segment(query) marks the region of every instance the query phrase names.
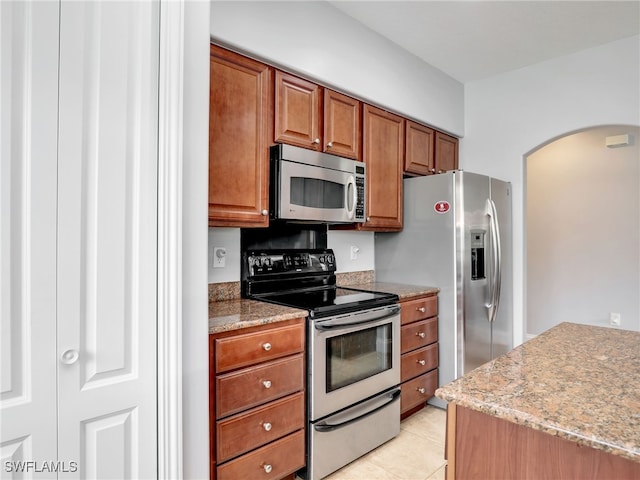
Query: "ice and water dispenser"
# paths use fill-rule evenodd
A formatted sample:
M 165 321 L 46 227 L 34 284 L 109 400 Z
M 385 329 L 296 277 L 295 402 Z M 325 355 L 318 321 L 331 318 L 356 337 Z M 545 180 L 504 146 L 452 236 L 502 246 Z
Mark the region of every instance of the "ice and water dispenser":
M 485 244 L 486 230 L 471 230 L 470 235 L 471 263 L 471 280 L 478 280 L 486 278 L 485 271 Z

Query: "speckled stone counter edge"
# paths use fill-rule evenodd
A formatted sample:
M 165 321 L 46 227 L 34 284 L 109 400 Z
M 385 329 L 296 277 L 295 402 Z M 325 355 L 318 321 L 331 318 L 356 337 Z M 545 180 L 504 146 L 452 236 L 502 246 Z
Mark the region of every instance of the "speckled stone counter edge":
M 632 349 L 640 344 L 640 333 L 629 331 L 627 335 L 621 330 L 574 324 L 565 322 L 553 328 L 506 354 L 484 365 L 464 376 L 436 390 L 435 396 L 446 401 L 502 419 L 629 459 L 640 463 L 640 434 L 637 427 L 640 422 L 640 412 L 625 412 L 627 419 L 613 418 L 603 420 L 606 427 L 597 434 L 588 435 L 580 432 L 582 427 L 579 415 L 569 412 L 554 420 L 541 415 L 531 414 L 537 410 L 528 406 L 526 397 L 513 397 L 514 384 L 510 369 L 519 369 L 524 358 L 536 358 L 537 366 L 550 362 L 563 362 L 549 351 L 549 359 L 544 358 L 545 344 L 551 344 L 566 335 L 570 343 L 575 344 L 576 336 L 586 337 L 591 332 L 596 332 L 604 338 L 614 335 L 618 338 L 610 351 L 615 353 L 620 346 L 619 338 L 631 337 L 627 345 Z M 582 394 L 575 398 L 576 405 L 589 396 L 602 396 L 608 399 L 616 397 L 613 393 L 609 396 L 602 389 L 601 384 L 607 381 L 600 375 L 595 375 L 591 382 L 585 381 Z M 528 382 L 535 386 L 543 385 L 540 378 L 526 378 L 535 370 L 529 363 L 521 375 L 520 382 Z M 640 405 L 637 398 L 617 398 L 622 410 Z M 632 372 L 629 379 L 631 392 L 640 391 L 640 385 L 635 386 L 638 376 Z M 626 364 L 638 363 L 637 351 L 630 361 L 628 355 L 623 354 Z M 596 348 L 592 347 L 586 355 L 594 357 Z M 577 363 L 581 363 L 579 354 L 569 351 L 568 355 L 578 355 Z M 602 344 L 607 341 L 599 338 L 596 343 Z M 587 363 L 587 358 L 583 358 L 582 362 Z

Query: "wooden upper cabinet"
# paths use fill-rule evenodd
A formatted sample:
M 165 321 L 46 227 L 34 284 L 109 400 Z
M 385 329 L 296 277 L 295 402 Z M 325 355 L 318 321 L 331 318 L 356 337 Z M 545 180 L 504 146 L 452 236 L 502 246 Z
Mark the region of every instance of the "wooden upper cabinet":
M 266 65 L 211 44 L 210 51 L 210 113 L 209 136 L 209 226 L 258 227 L 268 227 L 269 148 L 271 135 L 270 125 L 272 69 Z
M 440 132 L 436 132 L 435 137 L 435 157 L 436 173 L 442 173 L 446 171 L 454 170 L 458 169 L 458 139 Z
M 402 194 L 404 146 L 405 140 L 405 121 L 402 117 L 366 104 L 363 107 L 363 158 L 367 168 L 367 188 L 366 201 L 367 221 L 357 228 L 365 230 L 388 231 L 402 230 L 402 215 L 403 199 Z
M 361 156 L 362 118 L 362 103 L 348 96 L 328 89 L 324 89 L 324 130 L 323 143 L 325 152 L 359 160 Z
M 276 70 L 275 75 L 275 115 L 274 138 L 275 142 L 290 144 L 319 151 L 323 148 L 321 136 L 322 130 L 322 87 L 316 84 L 289 74 Z
M 432 129 L 428 127 L 409 120 L 406 120 L 406 148 L 404 164 L 404 173 L 408 175 L 426 175 L 436 172 L 434 150 L 435 142 L 434 137 L 436 132 Z
M 361 113 L 361 102 L 343 94 L 322 87 L 314 83 L 280 71 L 275 72 L 275 101 L 274 142 L 285 143 L 350 158 L 360 159 L 362 122 Z

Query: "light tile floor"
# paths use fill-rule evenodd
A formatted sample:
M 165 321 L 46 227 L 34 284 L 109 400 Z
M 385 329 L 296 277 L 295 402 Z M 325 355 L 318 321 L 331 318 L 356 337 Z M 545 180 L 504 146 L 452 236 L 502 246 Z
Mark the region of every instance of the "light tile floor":
M 445 461 L 444 456 L 446 412 L 442 409 L 429 405 L 422 410 L 402 422 L 399 435 L 371 452 L 330 475 L 324 480 L 444 480 Z

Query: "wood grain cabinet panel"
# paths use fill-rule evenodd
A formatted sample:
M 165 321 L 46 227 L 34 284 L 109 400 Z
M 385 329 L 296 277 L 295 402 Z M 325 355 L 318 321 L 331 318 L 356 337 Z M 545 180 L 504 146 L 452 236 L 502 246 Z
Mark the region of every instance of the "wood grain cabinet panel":
M 217 375 L 216 380 L 216 413 L 218 418 L 223 418 L 228 415 L 259 405 L 297 391 L 302 390 L 304 382 L 304 361 L 302 353 L 294 356 L 266 363 L 225 374 Z
M 364 230 L 387 231 L 397 231 L 402 229 L 403 185 L 404 131 L 404 119 L 387 111 L 365 104 L 363 108 L 363 159 L 367 167 L 367 182 L 366 205 L 367 213 L 366 222 L 357 228 Z
M 438 385 L 438 370 L 434 370 L 423 375 L 408 381 L 401 384 L 401 414 L 409 411 L 417 407 L 424 406 L 429 399 L 433 397 Z
M 361 156 L 362 114 L 362 106 L 361 102 L 346 95 L 324 88 L 324 130 L 323 143 L 325 152 L 345 157 L 359 160 Z
M 452 170 L 458 169 L 458 139 L 440 132 L 436 132 L 435 137 L 435 163 L 436 173 L 441 173 Z
M 301 430 L 226 463 L 217 468 L 217 480 L 262 479 L 280 479 L 298 470 L 305 462 L 304 431 Z
M 434 153 L 435 143 L 435 132 L 432 128 L 407 120 L 406 123 L 406 147 L 404 163 L 404 173 L 407 175 L 426 175 L 436 172 L 435 167 L 435 157 Z
M 314 83 L 276 69 L 275 76 L 275 117 L 274 138 L 275 142 L 294 145 L 318 151 L 322 151 L 323 146 L 321 137 L 322 129 L 322 87 Z
M 269 161 L 271 81 L 272 69 L 266 65 L 212 44 L 210 50 L 209 156 L 209 226 L 246 227 L 268 227 L 268 209 Z
M 434 395 L 438 382 L 439 349 L 438 344 L 438 295 L 429 295 L 421 297 L 406 299 L 401 302 L 401 417 L 403 419 L 420 410 L 426 405 L 426 401 Z
M 428 372 L 438 367 L 438 343 L 434 343 L 427 346 L 402 355 L 401 362 L 401 369 L 402 381 L 405 381 Z
M 402 303 L 401 318 L 401 324 L 403 325 L 423 319 L 429 318 L 437 315 L 438 303 L 438 297 L 434 295 L 429 297 L 421 298 L 413 300 L 409 300 Z
M 219 338 L 215 340 L 216 345 L 215 366 L 217 372 L 222 373 L 234 369 L 274 359 L 304 351 L 304 344 L 305 338 L 304 325 L 300 324 L 283 327 L 276 327 L 266 330 L 227 337 Z
M 306 318 L 301 317 L 280 322 L 221 332 L 209 336 L 209 378 L 210 480 L 229 478 L 262 478 L 276 480 L 290 475 L 305 466 L 305 334 Z
M 401 353 L 405 353 L 418 348 L 428 345 L 437 341 L 438 339 L 438 319 L 436 317 L 401 326 Z
M 305 419 L 305 401 L 303 392 L 298 393 L 268 404 L 233 416 L 218 422 L 217 427 L 217 461 L 223 462 L 280 438 L 299 429 Z

